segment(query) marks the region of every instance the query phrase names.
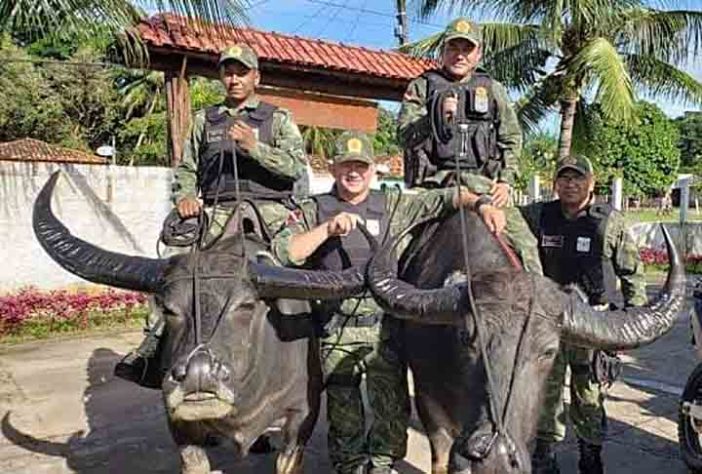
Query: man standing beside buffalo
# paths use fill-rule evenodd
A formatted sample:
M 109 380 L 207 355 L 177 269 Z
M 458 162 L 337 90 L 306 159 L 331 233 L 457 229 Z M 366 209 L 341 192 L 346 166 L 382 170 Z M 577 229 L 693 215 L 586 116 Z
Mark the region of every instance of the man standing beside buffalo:
M 270 238 L 282 226 L 289 211 L 283 203 L 292 196 L 294 184 L 305 172 L 304 152 L 302 137 L 289 112 L 261 101 L 254 92 L 260 81 L 257 54 L 246 44 L 235 44 L 222 52 L 218 64 L 220 78 L 226 92 L 225 103 L 196 112 L 184 148 L 182 160 L 175 172 L 173 187 L 173 198 L 179 217 L 183 219 L 195 217 L 205 211 L 211 220 L 207 235 L 208 242 L 219 236 L 237 204 L 237 186 L 241 197 L 255 204 L 255 214 L 260 216 L 261 233 Z M 126 356 L 115 368 L 116 375 L 148 387 L 160 387 L 162 375 L 157 360 L 157 350 L 161 323 L 150 320 L 149 334 L 138 348 Z
M 560 199 L 545 203 L 535 203 L 521 209 L 538 239 L 544 275 L 563 285 L 575 284 L 580 288 L 593 306 L 605 308 L 616 301 L 616 286 L 619 279 L 625 306 L 639 306 L 646 303 L 645 284 L 642 265 L 636 245 L 631 238 L 622 215 L 606 204 L 595 204 L 593 195 L 595 179 L 591 162 L 585 157 L 568 157 L 558 161 L 554 188 Z M 608 363 L 618 363 L 606 353 L 562 345 L 547 384 L 544 405 L 537 435 L 537 444 L 533 459 L 533 473 L 538 474 L 552 474 L 560 472 L 552 446 L 565 438 L 565 429 L 562 397 L 566 368 L 570 366 L 571 376 L 570 386 L 571 400 L 569 413 L 577 436 L 580 455 L 578 467 L 581 474 L 598 474 L 603 472 L 601 451 L 606 432 L 606 417 L 604 402 L 606 384 L 611 382 L 605 373 Z
M 304 150 L 302 137 L 289 112 L 260 100 L 254 92 L 260 81 L 258 57 L 249 46 L 239 43 L 228 48 L 221 54 L 218 64 L 220 78 L 226 92 L 226 98 L 223 104 L 198 111 L 194 118 L 190 133 L 185 143 L 182 160 L 175 172 L 173 198 L 179 214 L 182 218 L 194 217 L 202 211 L 203 207 L 211 209 L 216 201 L 219 205 L 212 219 L 211 236 L 219 235 L 231 213 L 236 196 L 234 157 L 235 152 L 239 192 L 242 198 L 254 201 L 264 223 L 265 231 L 272 236 L 282 225 L 288 213 L 282 202 L 292 196 L 294 184 L 305 174 Z
M 497 207 L 504 207 L 509 203 L 510 191 L 517 173 L 518 157 L 521 151 L 522 136 L 517 117 L 504 87 L 478 66 L 482 56 L 480 28 L 466 19 L 460 18 L 449 24 L 444 33 L 440 56 L 441 69 L 427 71 L 410 83 L 405 93 L 398 119 L 398 136 L 405 153 L 405 182 L 409 187 L 418 186 L 428 188 L 452 186 L 459 177 L 462 185 Z M 516 209 L 505 208 L 507 222 L 506 235 L 527 270 L 540 273 L 541 269 L 534 238 Z M 459 156 L 460 177 L 456 176 L 456 153 L 459 148 L 464 151 Z M 466 142 L 462 145 L 458 127 L 464 126 Z
M 397 330 L 396 319 L 383 317 L 382 311 L 370 295 L 345 300 L 330 308 L 321 309 L 317 315 L 324 326 L 322 345 L 323 369 L 326 377 L 330 456 L 335 469 L 339 474 L 391 473 L 395 462 L 405 456 L 409 407 L 405 366 L 393 331 Z M 459 206 L 475 206 L 489 228 L 497 232 L 504 228 L 504 215 L 500 209 L 480 201 L 477 195 L 464 191 L 458 197 L 453 189 L 437 189 L 414 195 L 402 195 L 394 190 L 379 192 L 371 191 L 370 186 L 375 170 L 372 147 L 368 137 L 360 133 L 346 132 L 338 140 L 331 170 L 335 183 L 331 192 L 303 202 L 299 210 L 290 214 L 287 226 L 273 239 L 272 250 L 282 263 L 289 266 L 303 266 L 313 269 L 340 270 L 365 263 L 370 256 L 369 244 L 355 226 L 361 221 L 379 241 L 395 235 L 412 223 L 425 217 L 450 213 Z M 372 424 L 368 425 L 370 419 L 364 411 L 361 383 L 365 374 L 368 402 L 373 413 Z

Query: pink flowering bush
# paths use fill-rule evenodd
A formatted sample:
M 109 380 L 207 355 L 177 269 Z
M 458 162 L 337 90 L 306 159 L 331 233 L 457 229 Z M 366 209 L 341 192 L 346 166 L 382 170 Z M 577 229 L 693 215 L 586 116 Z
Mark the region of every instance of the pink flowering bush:
M 645 266 L 664 271 L 667 270 L 669 261 L 666 250 L 661 248 L 644 248 L 639 251 L 641 259 Z M 696 254 L 688 254 L 685 259 L 685 269 L 688 274 L 698 274 L 702 273 L 702 255 Z
M 43 291 L 33 287 L 27 287 L 16 293 L 0 296 L 0 338 L 7 336 L 19 336 L 42 337 L 53 333 L 87 329 L 96 327 L 125 325 L 139 318 L 143 318 L 148 310 L 144 293 L 117 291 L 110 289 L 97 292 L 61 290 Z

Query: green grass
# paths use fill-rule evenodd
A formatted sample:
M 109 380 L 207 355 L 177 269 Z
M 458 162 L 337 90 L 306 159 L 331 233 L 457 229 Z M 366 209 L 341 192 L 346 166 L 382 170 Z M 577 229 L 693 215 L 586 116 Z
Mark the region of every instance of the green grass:
M 660 221 L 667 222 L 679 222 L 679 209 L 674 208 L 672 212 L 666 215 L 659 215 L 657 209 L 651 208 L 643 208 L 636 210 L 630 210 L 622 213 L 629 225 L 644 222 L 656 222 Z M 702 222 L 702 211 L 699 215 L 693 208 L 688 211 L 688 221 L 695 222 Z

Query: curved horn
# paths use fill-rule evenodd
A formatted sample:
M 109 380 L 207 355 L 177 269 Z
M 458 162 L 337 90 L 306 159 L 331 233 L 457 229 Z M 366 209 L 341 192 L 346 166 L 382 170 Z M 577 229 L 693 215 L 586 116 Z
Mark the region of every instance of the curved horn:
M 342 271 L 319 271 L 288 268 L 249 262 L 249 269 L 250 277 L 257 289 L 260 296 L 270 298 L 313 299 L 344 299 L 361 293 L 365 286 L 364 273 L 365 267 L 352 267 Z M 369 243 L 371 253 L 376 253 L 378 246 L 377 241 L 368 231 L 364 225 L 359 224 L 358 228 Z
M 368 281 L 371 290 L 380 306 L 398 318 L 418 321 L 429 324 L 456 324 L 457 318 L 462 318 L 469 307 L 466 285 L 454 285 L 436 289 L 419 289 L 412 285 L 399 279 L 396 274 L 392 249 L 394 245 L 419 226 L 427 224 L 428 220 L 416 224 L 407 229 L 394 239 L 381 247 L 370 260 L 367 271 Z
M 667 230 L 661 226 L 666 243 L 670 264 L 666 283 L 654 301 L 646 306 L 614 311 L 596 311 L 588 305 L 572 295 L 570 307 L 564 314 L 562 335 L 570 343 L 581 346 L 613 350 L 621 350 L 632 349 L 652 342 L 671 329 L 679 312 L 683 307 L 685 296 L 685 274 L 677 251 Z
M 51 198 L 60 172 L 56 171 L 50 178 L 40 192 L 34 204 L 33 217 L 33 230 L 39 242 L 52 259 L 68 271 L 89 281 L 127 289 L 155 293 L 161 288 L 163 271 L 166 264 L 165 260 L 125 255 L 104 250 L 72 235 L 53 213 L 51 207 Z

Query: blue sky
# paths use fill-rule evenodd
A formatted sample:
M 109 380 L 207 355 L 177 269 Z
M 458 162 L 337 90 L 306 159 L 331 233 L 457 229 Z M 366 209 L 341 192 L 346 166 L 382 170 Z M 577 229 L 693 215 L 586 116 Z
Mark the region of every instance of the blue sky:
M 248 11 L 251 26 L 259 29 L 309 37 L 321 38 L 344 43 L 384 49 L 396 47 L 397 41 L 393 33 L 395 22 L 395 0 L 250 0 L 251 7 Z M 410 40 L 414 40 L 439 31 L 453 16 L 443 12 L 425 20 L 419 20 L 411 0 L 408 13 L 410 19 L 409 26 Z M 698 107 L 658 100 L 655 102 L 671 116 L 681 115 L 685 110 L 702 110 Z M 686 69 L 698 79 L 702 81 L 702 57 L 693 64 L 687 65 Z M 676 8 L 700 9 L 700 0 L 689 0 L 675 3 Z

